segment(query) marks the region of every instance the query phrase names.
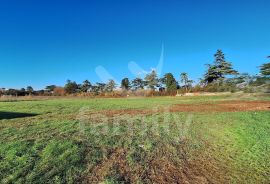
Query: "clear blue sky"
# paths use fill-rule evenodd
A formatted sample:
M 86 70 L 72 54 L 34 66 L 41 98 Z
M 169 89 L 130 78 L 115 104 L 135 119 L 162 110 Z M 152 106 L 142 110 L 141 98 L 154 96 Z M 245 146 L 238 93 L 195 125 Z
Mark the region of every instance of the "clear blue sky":
M 0 87 L 13 88 L 21 88 L 31 84 L 34 88 L 40 89 L 49 84 L 63 85 L 68 78 L 81 83 L 85 78 L 95 82 L 101 80 L 95 71 L 97 66 L 103 66 L 115 79 L 120 80 L 124 77 L 136 77 L 128 70 L 128 62 L 133 61 L 147 71 L 156 66 L 159 60 L 162 44 L 164 44 L 164 62 L 163 73 L 172 72 L 178 80 L 180 72 L 188 72 L 192 79 L 196 80 L 201 77 L 205 69 L 204 64 L 213 62 L 213 55 L 217 49 L 222 49 L 225 53 L 228 60 L 232 62 L 237 70 L 254 74 L 258 73 L 258 66 L 267 61 L 266 56 L 270 54 L 270 0 L 264 0 L 140 0 L 93 0 L 85 1 L 29 0 L 1 0 L 0 5 Z

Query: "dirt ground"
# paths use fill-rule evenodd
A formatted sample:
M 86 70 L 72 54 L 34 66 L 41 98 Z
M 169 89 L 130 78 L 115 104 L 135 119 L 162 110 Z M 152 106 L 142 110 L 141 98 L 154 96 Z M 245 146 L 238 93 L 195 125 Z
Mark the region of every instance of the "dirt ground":
M 101 113 L 107 116 L 126 115 L 124 114 L 131 115 L 136 115 L 140 114 L 147 115 L 156 113 L 167 112 L 203 112 L 205 113 L 210 112 L 208 113 L 215 112 L 232 112 L 253 111 L 270 111 L 270 102 L 266 101 L 223 101 L 221 102 L 214 103 L 192 104 L 178 104 L 165 107 L 161 108 L 145 109 L 134 109 L 112 110 L 106 110 L 99 113 Z
M 173 106 L 171 109 L 172 112 L 232 112 L 251 111 L 259 111 L 270 110 L 270 102 L 266 101 L 223 101 L 225 102 L 221 102 L 214 104 L 181 104 Z

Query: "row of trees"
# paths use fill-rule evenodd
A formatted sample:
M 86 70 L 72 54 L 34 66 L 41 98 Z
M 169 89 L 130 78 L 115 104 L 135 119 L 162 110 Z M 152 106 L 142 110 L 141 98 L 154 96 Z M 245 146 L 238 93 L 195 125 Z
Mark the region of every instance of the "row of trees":
M 191 86 L 193 82 L 194 81 L 190 80 L 187 73 L 181 73 L 180 76 L 180 80 L 179 82 L 177 81 L 172 73 L 166 73 L 162 78 L 158 78 L 158 76 L 155 70 L 153 70 L 148 74 L 146 75 L 144 79 L 140 78 L 136 78 L 130 82 L 128 78 L 126 78 L 122 79 L 121 84 L 121 89 L 124 90 L 131 90 L 135 91 L 138 90 L 147 89 L 154 90 L 159 89 L 159 91 L 163 91 L 165 90 L 169 92 L 176 91 L 176 90 L 181 88 L 180 84 L 184 84 L 181 86 L 186 88 L 191 87 Z
M 67 82 L 64 87 L 64 89 L 67 94 L 79 93 L 94 92 L 92 93 L 107 92 L 111 92 L 116 88 L 116 84 L 115 81 L 111 80 L 110 80 L 106 83 L 99 83 L 99 82 L 94 85 L 92 85 L 90 81 L 86 80 L 81 84 L 77 84 L 75 81 L 67 80 Z
M 35 94 L 37 93 L 37 91 L 33 91 L 35 90 L 30 86 L 25 87 L 27 88 L 15 89 L 7 89 L 7 90 L 4 88 L 0 88 L 0 96 L 3 95 L 21 96 L 23 96 Z
M 55 93 L 59 95 L 64 94 L 88 93 L 100 94 L 105 92 L 108 93 L 115 91 L 118 87 L 123 91 L 130 91 L 128 90 L 134 91 L 146 89 L 153 90 L 159 89 L 159 91 L 165 91 L 171 92 L 175 91 L 181 87 L 177 81 L 174 77 L 172 73 L 166 73 L 163 78 L 159 78 L 155 70 L 153 70 L 148 74 L 146 75 L 144 79 L 140 78 L 136 78 L 130 81 L 129 78 L 122 79 L 121 84 L 118 86 L 114 80 L 110 80 L 106 83 L 101 83 L 99 82 L 93 85 L 89 80 L 85 80 L 82 84 L 78 84 L 74 81 L 68 80 L 63 88 L 52 85 L 46 87 L 44 92 L 51 93 Z M 187 73 L 181 73 L 180 77 L 181 77 L 180 84 L 181 82 L 187 91 L 190 88 L 193 82 L 193 81 L 189 79 Z
M 241 74 L 233 68 L 232 63 L 226 61 L 225 55 L 221 50 L 217 50 L 214 56 L 214 62 L 211 64 L 207 64 L 207 69 L 199 83 L 193 86 L 194 81 L 189 78 L 188 74 L 184 72 L 179 75 L 179 82 L 172 73 L 166 73 L 163 77 L 159 78 L 155 70 L 153 70 L 143 78 L 136 78 L 132 80 L 128 78 L 122 79 L 120 86 L 118 86 L 114 80 L 110 80 L 106 83 L 97 83 L 93 85 L 89 80 L 85 80 L 82 84 L 78 84 L 74 81 L 68 80 L 63 88 L 55 85 L 46 86 L 44 90 L 35 91 L 30 85 L 25 89 L 23 88 L 19 90 L 13 89 L 6 90 L 2 88 L 0 91 L 0 94 L 24 96 L 25 95 L 63 95 L 67 94 L 90 93 L 97 95 L 103 93 L 110 93 L 114 91 L 119 87 L 121 88 L 122 91 L 135 91 L 147 89 L 153 91 L 166 92 L 170 94 L 174 93 L 178 90 L 185 92 L 192 90 L 202 91 L 206 89 L 208 90 L 217 91 L 221 88 L 226 90 L 228 86 L 231 88 L 241 88 L 241 85 L 250 84 L 262 85 L 269 82 L 270 72 L 270 62 L 263 64 L 260 68 L 260 76 L 251 76 L 247 74 Z

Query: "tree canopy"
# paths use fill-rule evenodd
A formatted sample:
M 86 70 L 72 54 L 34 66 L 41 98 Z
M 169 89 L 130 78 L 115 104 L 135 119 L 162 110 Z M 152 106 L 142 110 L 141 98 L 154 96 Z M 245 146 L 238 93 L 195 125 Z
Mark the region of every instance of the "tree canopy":
M 56 87 L 56 85 L 48 85 L 50 86 L 46 86 L 45 89 L 45 90 L 50 92 L 54 91 L 54 90 Z
M 116 88 L 116 84 L 114 80 L 109 80 L 105 87 L 105 91 L 107 92 L 111 92 Z
M 269 77 L 270 75 L 270 62 L 266 63 L 260 66 L 260 73 L 264 76 Z M 269 58 L 270 58 L 270 56 L 266 57 Z
M 188 74 L 184 72 L 180 74 L 180 82 L 184 84 L 185 91 L 188 92 L 188 89 L 193 85 L 191 84 L 195 81 L 189 79 Z
M 133 90 L 144 89 L 145 83 L 145 81 L 143 79 L 139 78 L 135 78 L 133 81 L 132 79 L 131 86 Z
M 225 56 L 221 50 L 216 50 L 218 51 L 214 54 L 215 60 L 213 64 L 207 64 L 207 70 L 205 74 L 204 75 L 204 82 L 207 83 L 211 83 L 220 79 L 224 79 L 226 75 L 235 75 L 239 73 L 237 71 L 233 69 L 232 65 L 230 62 L 226 61 Z
M 130 83 L 128 78 L 124 78 L 123 80 L 122 78 L 121 84 L 121 88 L 124 90 L 129 90 L 130 88 Z
M 145 76 L 145 80 L 146 84 L 147 85 L 149 89 L 154 90 L 155 90 L 156 87 L 159 87 L 159 82 L 156 71 L 154 70 L 153 69 L 150 73 Z
M 75 81 L 67 80 L 67 82 L 64 87 L 66 93 L 70 94 L 75 93 L 77 92 L 78 86 L 78 85 Z
M 176 91 L 177 89 L 177 82 L 172 73 L 166 73 L 162 79 L 161 78 L 162 83 L 166 86 L 167 91 L 171 92 L 172 91 Z
M 84 80 L 86 81 L 83 81 L 83 83 L 80 88 L 81 93 L 82 92 L 86 92 L 90 89 L 92 85 L 91 84 L 88 80 Z
M 30 94 L 32 94 L 34 91 L 33 87 L 29 86 L 27 86 L 26 91 Z

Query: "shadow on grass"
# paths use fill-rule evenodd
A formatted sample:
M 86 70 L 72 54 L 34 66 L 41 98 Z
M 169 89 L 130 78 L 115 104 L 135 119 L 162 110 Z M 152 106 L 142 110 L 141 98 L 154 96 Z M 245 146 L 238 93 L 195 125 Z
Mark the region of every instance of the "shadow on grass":
M 0 111 L 0 120 L 5 119 L 10 119 L 19 118 L 28 117 L 32 117 L 38 115 L 38 114 L 31 113 L 27 113 L 11 112 L 4 112 Z

